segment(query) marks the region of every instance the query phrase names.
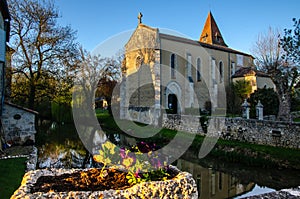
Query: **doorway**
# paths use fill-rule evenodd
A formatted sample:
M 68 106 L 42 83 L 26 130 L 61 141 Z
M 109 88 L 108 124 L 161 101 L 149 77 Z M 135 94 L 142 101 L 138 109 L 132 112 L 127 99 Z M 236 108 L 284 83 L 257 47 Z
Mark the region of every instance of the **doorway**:
M 178 112 L 178 103 L 177 96 L 174 94 L 169 94 L 168 97 L 168 105 L 169 113 L 172 114 L 177 114 Z

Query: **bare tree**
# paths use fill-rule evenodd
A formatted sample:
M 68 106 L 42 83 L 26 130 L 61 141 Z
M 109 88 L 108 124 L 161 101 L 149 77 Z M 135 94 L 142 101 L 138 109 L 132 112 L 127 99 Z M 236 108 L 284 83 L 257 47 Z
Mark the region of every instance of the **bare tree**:
M 68 62 L 76 53 L 75 32 L 68 26 L 62 27 L 58 25 L 57 20 L 59 16 L 57 9 L 56 9 L 52 0 L 9 0 L 9 7 L 12 20 L 11 23 L 11 45 L 15 52 L 13 56 L 13 72 L 24 77 L 28 83 L 28 90 L 27 95 L 29 108 L 35 108 L 37 91 L 43 88 L 41 79 L 48 76 L 59 77 L 67 71 L 65 67 Z
M 279 110 L 277 120 L 290 121 L 291 119 L 290 113 L 291 107 L 291 94 L 293 89 L 295 85 L 295 82 L 298 77 L 298 70 L 293 63 L 293 61 L 286 56 L 287 52 L 282 43 L 284 37 L 280 39 L 280 35 L 278 30 L 274 30 L 270 27 L 269 30 L 266 34 L 260 34 L 256 42 L 253 47 L 252 53 L 256 59 L 256 64 L 257 68 L 265 72 L 270 75 L 276 87 L 276 91 L 278 95 L 279 103 Z
M 93 153 L 93 149 L 95 144 L 94 141 L 95 136 L 100 136 L 104 142 L 106 138 L 106 134 L 102 131 L 98 121 L 95 116 L 95 93 L 99 86 L 99 81 L 102 80 L 109 81 L 106 79 L 113 80 L 114 75 L 114 60 L 106 58 L 103 58 L 99 55 L 93 55 L 82 48 L 80 48 L 80 54 L 78 62 L 78 69 L 76 72 L 76 78 L 74 79 L 73 98 L 73 116 L 76 128 L 81 140 L 86 148 L 86 161 L 90 158 Z M 121 71 L 120 69 L 116 69 L 117 71 Z

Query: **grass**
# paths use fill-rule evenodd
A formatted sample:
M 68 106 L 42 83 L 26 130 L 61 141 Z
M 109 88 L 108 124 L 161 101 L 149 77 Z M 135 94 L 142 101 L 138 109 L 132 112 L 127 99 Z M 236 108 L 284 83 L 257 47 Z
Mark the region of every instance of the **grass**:
M 296 122 L 300 122 L 300 118 L 296 118 L 292 121 Z
M 16 189 L 20 186 L 21 182 L 22 179 L 25 172 L 25 164 L 26 158 L 14 158 L 16 159 L 12 159 L 0 160 L 0 174 L 1 172 L 0 179 L 0 191 L 1 199 L 9 199 Z

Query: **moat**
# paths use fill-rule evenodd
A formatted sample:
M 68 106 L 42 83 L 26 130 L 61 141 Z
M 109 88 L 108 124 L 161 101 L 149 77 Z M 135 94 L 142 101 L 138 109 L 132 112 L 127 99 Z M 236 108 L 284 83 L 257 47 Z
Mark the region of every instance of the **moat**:
M 261 167 L 257 166 L 246 166 L 238 162 L 226 162 L 211 158 L 207 158 L 199 159 L 193 151 L 188 150 L 177 160 L 171 164 L 176 166 L 181 170 L 191 173 L 196 182 L 199 194 L 199 198 L 235 198 L 269 192 L 276 190 L 300 186 L 300 173 L 298 170 L 278 168 L 264 168 L 266 163 L 262 163 Z M 38 168 L 79 168 L 92 166 L 85 162 L 85 151 L 81 142 L 76 133 L 76 128 L 72 125 L 69 124 L 65 125 L 53 125 L 47 132 L 47 137 L 51 137 L 52 141 L 39 148 Z M 128 144 L 135 142 L 134 138 L 116 133 L 112 133 L 107 136 L 113 143 L 120 144 Z

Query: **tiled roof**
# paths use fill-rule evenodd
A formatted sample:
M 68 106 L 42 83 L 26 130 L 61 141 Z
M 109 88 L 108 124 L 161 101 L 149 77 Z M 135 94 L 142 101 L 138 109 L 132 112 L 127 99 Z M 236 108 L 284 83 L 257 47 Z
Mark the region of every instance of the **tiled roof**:
M 261 71 L 256 70 L 255 68 L 249 67 L 243 67 L 241 68 L 235 72 L 235 74 L 231 77 L 233 78 L 240 77 L 251 76 L 266 77 L 270 77 L 269 75 Z
M 213 16 L 211 12 L 209 12 L 199 40 L 201 42 L 213 45 L 219 45 L 223 46 L 228 47 L 225 42 L 219 29 Z
M 32 113 L 36 115 L 40 114 L 36 111 L 23 107 L 12 103 L 7 101 L 4 102 L 4 103 L 15 108 L 20 109 L 24 111 Z
M 199 46 L 206 48 L 208 48 L 223 51 L 227 52 L 232 53 L 238 54 L 246 56 L 253 57 L 252 55 L 235 50 L 224 46 L 211 44 L 201 42 L 182 37 L 172 35 L 161 33 L 160 34 L 160 38 L 183 43 Z

